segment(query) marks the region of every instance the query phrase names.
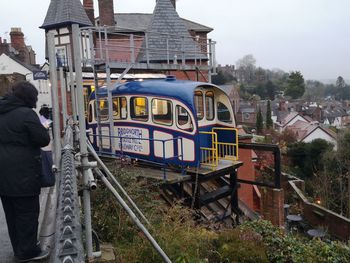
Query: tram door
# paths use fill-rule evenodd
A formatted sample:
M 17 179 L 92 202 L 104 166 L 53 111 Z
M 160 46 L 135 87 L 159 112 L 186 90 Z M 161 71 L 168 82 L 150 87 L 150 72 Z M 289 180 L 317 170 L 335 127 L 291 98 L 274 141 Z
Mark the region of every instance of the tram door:
M 188 163 L 189 162 L 195 162 L 195 147 L 194 136 L 195 132 L 193 122 L 193 115 L 190 114 L 186 106 L 179 101 L 173 99 L 159 98 L 152 98 L 150 103 L 151 111 L 152 133 L 154 156 L 157 160 L 162 161 L 162 159 L 168 163 L 179 164 L 183 161 Z

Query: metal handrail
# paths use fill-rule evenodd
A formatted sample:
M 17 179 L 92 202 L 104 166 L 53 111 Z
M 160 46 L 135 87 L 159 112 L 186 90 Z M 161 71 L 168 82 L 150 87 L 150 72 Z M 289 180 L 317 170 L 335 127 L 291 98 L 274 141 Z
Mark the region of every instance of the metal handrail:
M 87 137 L 92 136 L 101 137 L 105 137 L 110 139 L 110 143 L 112 138 L 119 139 L 119 141 L 117 142 L 120 146 L 120 150 L 116 150 L 121 152 L 121 155 L 124 155 L 123 146 L 123 139 L 140 140 L 152 142 L 161 142 L 162 144 L 162 150 L 163 156 L 159 157 L 164 161 L 161 164 L 163 171 L 163 179 L 166 180 L 167 178 L 166 176 L 167 160 L 172 160 L 177 158 L 181 160 L 181 174 L 184 175 L 185 173 L 185 167 L 183 150 L 184 146 L 183 145 L 183 137 L 176 137 L 168 139 L 164 139 L 144 138 L 140 138 L 124 136 L 115 136 L 105 135 L 101 134 L 89 133 Z M 175 142 L 180 140 L 181 144 L 181 150 L 180 154 L 171 156 L 172 157 L 166 157 L 165 146 L 167 142 L 171 141 Z M 116 153 L 112 153 L 99 151 L 99 153 L 104 153 L 108 154 L 112 156 L 117 156 L 117 154 Z M 98 148 L 102 148 L 102 145 L 101 147 Z
M 217 135 L 216 133 L 212 131 L 210 132 L 200 131 L 199 134 L 202 134 L 211 135 L 211 147 L 200 147 L 201 153 L 201 164 L 206 165 L 207 165 L 213 168 L 218 166 L 218 156 L 217 139 Z
M 212 129 L 212 131 L 217 133 L 217 131 L 232 131 L 234 134 L 233 142 L 223 142 L 218 140 L 217 142 L 218 148 L 218 158 L 223 159 L 229 159 L 238 160 L 239 157 L 238 152 L 238 146 L 239 148 L 238 139 L 238 129 L 236 128 L 220 127 L 216 127 Z M 228 152 L 228 156 L 226 156 L 227 154 Z M 220 146 L 222 146 L 223 147 L 218 147 Z M 233 149 L 230 148 L 232 147 Z
M 121 33 L 113 32 L 116 28 L 102 27 L 88 27 L 80 29 L 82 32 L 89 32 L 81 35 L 98 34 L 99 37 L 95 47 L 93 48 L 95 57 L 90 51 L 90 55 L 86 54 L 85 55 L 83 60 L 95 62 L 100 60 L 113 62 L 113 59 L 106 53 L 116 52 L 122 50 L 124 55 L 128 54 L 130 55 L 124 57 L 128 60 L 123 62 L 134 63 L 137 54 L 143 53 L 146 57 L 145 63 L 150 64 L 149 56 L 151 53 L 157 55 L 163 55 L 167 64 L 180 60 L 183 64 L 190 60 L 195 62 L 195 65 L 204 65 L 208 66 L 208 60 L 210 67 L 214 67 L 213 54 L 215 41 L 205 38 L 195 38 L 191 36 L 185 36 L 148 31 L 144 31 L 140 37 L 140 32 L 137 32 L 130 30 L 130 33 Z M 166 48 L 150 48 L 148 44 L 149 35 L 161 41 L 167 43 Z M 179 42 L 179 48 L 173 48 L 169 49 L 169 44 L 167 44 L 173 42 Z M 184 50 L 184 44 L 187 39 L 192 42 L 186 42 L 188 49 Z M 169 53 L 178 55 L 173 58 L 169 57 Z M 146 43 L 137 47 L 136 42 Z M 114 43 L 109 45 L 110 39 L 114 39 Z M 127 43 L 124 46 L 123 43 L 117 43 L 118 41 Z M 110 38 L 107 36 L 113 36 Z M 121 61 L 117 59 L 116 61 Z

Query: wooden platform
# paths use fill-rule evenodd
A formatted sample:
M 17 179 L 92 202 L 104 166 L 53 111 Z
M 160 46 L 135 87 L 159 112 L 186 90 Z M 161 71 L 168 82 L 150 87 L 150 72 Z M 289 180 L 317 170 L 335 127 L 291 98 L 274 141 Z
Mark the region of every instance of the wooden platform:
M 204 181 L 209 180 L 215 177 L 220 176 L 231 173 L 244 163 L 238 161 L 234 161 L 220 160 L 219 165 L 213 168 L 207 166 L 203 166 L 198 169 L 193 167 L 187 169 L 185 175 L 181 174 L 181 171 L 175 171 L 170 169 L 166 169 L 165 175 L 163 168 L 149 165 L 144 163 L 128 164 L 123 164 L 123 167 L 137 176 L 162 181 L 166 184 L 180 183 L 183 182 L 195 180 L 198 174 L 197 181 Z

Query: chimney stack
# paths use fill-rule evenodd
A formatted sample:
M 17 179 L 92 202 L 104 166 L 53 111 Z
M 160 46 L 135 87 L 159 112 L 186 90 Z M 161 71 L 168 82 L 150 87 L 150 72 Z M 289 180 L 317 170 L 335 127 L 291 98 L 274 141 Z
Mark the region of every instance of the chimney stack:
M 170 0 L 174 8 L 175 10 L 176 8 L 176 0 Z M 157 2 L 158 0 L 155 1 Z
M 115 26 L 116 23 L 114 19 L 114 9 L 113 0 L 100 0 L 98 1 L 99 5 L 99 22 L 100 26 Z
M 24 40 L 24 35 L 21 30 L 21 28 L 17 27 L 15 28 L 11 28 L 10 36 L 11 40 L 11 46 L 15 49 L 19 51 L 20 50 L 24 49 L 26 46 Z
M 83 5 L 86 13 L 89 19 L 94 26 L 95 24 L 94 7 L 94 5 L 93 0 L 83 0 Z

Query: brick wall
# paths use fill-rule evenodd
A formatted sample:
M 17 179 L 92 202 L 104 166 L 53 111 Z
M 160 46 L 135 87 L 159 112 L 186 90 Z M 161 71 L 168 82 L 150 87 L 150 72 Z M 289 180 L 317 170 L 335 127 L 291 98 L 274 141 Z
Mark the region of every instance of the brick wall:
M 84 0 L 83 3 L 84 8 L 87 15 L 92 24 L 95 25 L 94 8 L 93 0 Z
M 283 207 L 284 203 L 284 191 L 281 189 L 275 189 L 264 187 L 261 188 L 261 215 L 263 219 L 271 221 L 272 224 L 279 226 L 283 226 L 284 224 L 284 211 Z
M 100 25 L 102 26 L 104 25 L 109 26 L 113 26 L 115 25 L 114 14 L 114 9 L 113 0 L 99 0 L 99 7 L 100 21 Z
M 1 36 L 0 38 L 0 55 L 4 53 L 8 55 L 10 51 L 9 50 L 9 45 L 4 38 L 3 42 Z
M 239 161 L 243 161 L 243 165 L 238 169 L 238 178 L 244 180 L 255 181 L 255 172 L 254 163 L 252 162 L 253 152 L 252 150 L 248 149 L 239 149 Z M 253 189 L 253 185 L 247 184 L 240 184 L 240 186 L 238 192 L 239 199 L 243 201 L 247 206 L 253 210 L 254 210 L 254 202 L 253 198 L 254 194 Z M 244 140 L 240 140 L 240 142 L 246 142 L 250 143 L 252 139 L 248 139 Z
M 298 181 L 288 181 L 288 191 L 294 194 L 297 198 L 298 204 L 302 211 L 302 216 L 305 221 L 312 226 L 316 228 L 321 226 L 330 234 L 339 238 L 343 240 L 348 240 L 350 237 L 350 219 L 335 213 L 334 212 L 316 204 L 310 203 L 304 195 L 301 189 L 296 185 L 299 184 L 302 188 L 303 184 Z

